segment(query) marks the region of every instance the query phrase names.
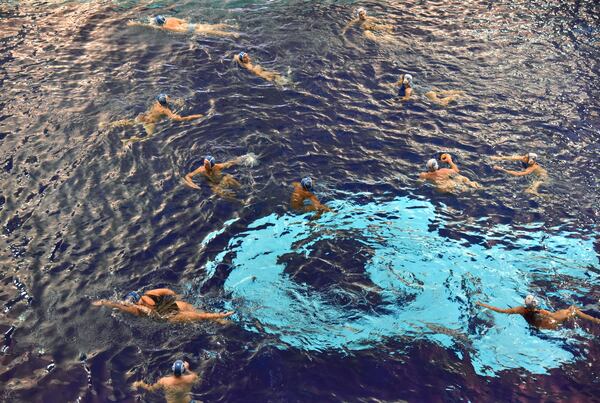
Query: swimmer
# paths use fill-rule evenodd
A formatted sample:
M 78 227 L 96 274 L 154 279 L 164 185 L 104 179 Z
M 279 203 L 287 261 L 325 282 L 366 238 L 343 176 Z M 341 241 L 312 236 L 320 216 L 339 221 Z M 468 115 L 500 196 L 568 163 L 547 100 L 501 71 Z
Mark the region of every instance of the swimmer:
M 153 134 L 155 132 L 156 124 L 164 118 L 168 118 L 173 121 L 178 121 L 178 122 L 195 120 L 203 117 L 205 115 L 197 114 L 186 116 L 180 116 L 172 111 L 172 99 L 168 96 L 164 94 L 159 94 L 149 110 L 147 112 L 140 114 L 134 119 L 128 119 L 116 121 L 110 124 L 109 128 L 123 127 L 128 126 L 143 125 L 143 126 L 148 137 L 130 137 L 132 138 L 122 140 L 124 144 L 132 143 L 138 141 L 144 141 L 150 138 Z M 211 111 L 214 107 L 214 100 L 210 99 Z
M 453 160 L 451 155 L 447 153 L 440 153 L 439 157 L 439 161 L 446 163 L 451 167 L 449 168 L 440 168 L 438 162 L 435 158 L 428 160 L 426 165 L 428 172 L 424 172 L 419 175 L 419 180 L 426 180 L 434 184 L 439 192 L 452 193 L 459 191 L 463 191 L 469 188 L 477 189 L 481 187 L 478 183 L 470 180 L 462 175 L 459 174 L 459 169 Z
M 521 156 L 493 156 L 489 158 L 492 160 L 499 161 L 503 160 L 516 161 L 520 161 L 523 169 L 523 171 L 518 171 L 508 170 L 496 165 L 493 166 L 493 169 L 501 171 L 514 176 L 522 176 L 533 175 L 533 180 L 530 186 L 524 192 L 535 195 L 539 195 L 538 190 L 541 184 L 547 181 L 548 176 L 546 170 L 540 166 L 537 162 L 538 157 L 536 153 L 531 153 L 531 152 Z
M 390 35 L 393 31 L 394 27 L 391 25 L 382 23 L 379 19 L 368 15 L 365 9 L 361 7 L 355 11 L 355 17 L 342 29 L 342 35 L 345 35 L 347 31 L 352 25 L 359 24 L 359 26 L 363 31 L 364 36 L 369 39 L 376 41 L 392 41 L 395 39 Z
M 429 91 L 424 94 L 430 101 L 442 106 L 448 106 L 448 104 L 455 101 L 463 95 L 464 95 L 464 91 L 460 90 L 447 90 L 443 91 Z M 402 74 L 397 82 L 393 83 L 393 86 L 399 86 L 399 95 L 401 101 L 408 101 L 413 94 L 413 77 L 409 74 Z
M 242 67 L 246 69 L 252 73 L 268 81 L 272 81 L 279 85 L 283 85 L 287 83 L 287 81 L 284 77 L 279 74 L 275 72 L 271 72 L 264 69 L 261 66 L 253 64 L 249 56 L 246 52 L 240 52 L 238 55 L 234 55 L 233 59 Z
M 184 184 L 194 189 L 202 189 L 198 185 L 193 182 L 192 178 L 197 175 L 201 174 L 209 183 L 214 193 L 229 198 L 233 197 L 233 193 L 228 189 L 240 187 L 240 183 L 229 174 L 223 175 L 221 170 L 229 168 L 242 162 L 244 157 L 239 157 L 223 163 L 217 163 L 213 156 L 208 155 L 204 157 L 202 166 L 184 176 Z
M 190 396 L 192 387 L 200 378 L 196 373 L 190 371 L 188 362 L 180 360 L 176 360 L 172 366 L 173 375 L 160 378 L 157 382 L 151 385 L 141 381 L 137 381 L 132 384 L 132 388 L 141 388 L 151 392 L 155 392 L 162 389 L 164 392 L 167 403 L 189 403 L 193 401 Z
M 197 311 L 191 304 L 177 299 L 176 292 L 166 288 L 149 290 L 142 295 L 134 291 L 128 293 L 123 300 L 118 302 L 101 299 L 92 302 L 92 306 L 106 306 L 117 309 L 138 316 L 146 316 L 151 318 L 173 322 L 190 322 L 204 320 L 217 320 L 231 316 L 235 312 L 217 313 L 209 313 Z
M 400 78 L 397 82 L 392 85 L 399 86 L 399 92 L 400 100 L 405 101 L 409 100 L 413 92 L 412 85 L 412 75 L 408 74 L 402 74 Z
M 332 211 L 329 207 L 321 203 L 312 191 L 313 185 L 313 180 L 309 177 L 305 177 L 299 182 L 293 182 L 292 185 L 294 189 L 291 196 L 291 207 L 296 210 L 301 210 L 305 212 L 316 211 L 320 214 Z
M 600 319 L 595 318 L 582 312 L 578 307 L 574 306 L 553 312 L 538 308 L 539 302 L 534 296 L 528 295 L 524 301 L 525 306 L 519 306 L 514 308 L 504 309 L 495 307 L 479 302 L 476 304 L 500 313 L 511 314 L 520 314 L 531 325 L 538 328 L 554 330 L 565 321 L 576 316 L 600 324 Z
M 133 21 L 128 21 L 128 26 L 142 26 L 178 33 L 192 33 L 211 36 L 220 36 L 237 38 L 241 35 L 236 32 L 223 31 L 222 29 L 230 28 L 231 26 L 227 24 L 196 24 L 190 23 L 182 19 L 171 17 L 167 17 L 160 15 L 158 15 L 152 18 L 149 18 L 149 22 L 145 23 Z

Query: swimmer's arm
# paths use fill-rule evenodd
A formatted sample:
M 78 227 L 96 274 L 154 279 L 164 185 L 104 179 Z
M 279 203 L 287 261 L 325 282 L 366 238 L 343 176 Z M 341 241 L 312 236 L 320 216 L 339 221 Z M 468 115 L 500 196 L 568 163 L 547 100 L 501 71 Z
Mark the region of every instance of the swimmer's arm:
M 342 35 L 345 35 L 347 31 L 350 27 L 360 21 L 359 20 L 357 17 L 346 24 L 342 31 Z
M 111 308 L 115 308 L 128 313 L 138 316 L 140 315 L 140 311 L 137 307 L 132 304 L 127 304 L 116 302 L 105 300 L 92 301 L 92 305 L 97 306 L 106 306 Z
M 524 312 L 524 308 L 520 306 L 518 307 L 506 309 L 498 308 L 481 302 L 477 302 L 477 305 L 487 308 L 496 312 L 508 314 L 523 314 Z
M 595 323 L 600 324 L 600 319 L 596 318 L 584 313 L 580 309 L 576 308 L 575 313 L 578 317 L 591 321 Z
M 203 165 L 195 170 L 187 174 L 184 178 L 184 183 L 188 186 L 194 189 L 201 189 L 199 186 L 192 181 L 193 176 L 194 176 L 202 172 L 203 168 Z
M 226 162 L 217 164 L 216 165 L 217 168 L 224 169 L 229 168 L 235 165 L 239 164 L 242 159 L 242 157 L 239 157 L 235 158 Z
M 135 388 L 141 388 L 151 392 L 157 391 L 163 387 L 162 382 L 161 384 L 160 380 L 156 383 L 151 385 L 146 383 L 142 381 L 138 381 L 134 382 L 132 386 Z
M 127 22 L 127 26 L 141 26 L 150 27 L 154 27 L 154 25 L 147 23 L 131 20 Z
M 451 168 L 454 172 L 459 173 L 460 171 L 456 164 L 450 159 L 448 162 L 450 166 L 450 170 Z
M 155 289 L 145 292 L 145 294 L 150 295 L 159 296 L 172 295 L 176 295 L 176 293 L 174 291 L 167 288 L 161 288 L 159 289 Z
M 522 159 L 524 157 L 522 156 L 491 156 L 490 159 L 499 161 L 504 160 L 517 161 Z
M 331 211 L 331 209 L 327 206 L 321 203 L 315 195 L 311 195 L 309 198 L 315 208 L 316 209 L 322 211 Z
M 522 171 L 518 171 L 508 170 L 501 167 L 495 166 L 494 168 L 501 171 L 511 175 L 514 176 L 525 176 L 531 174 L 535 169 L 535 167 L 528 167 L 526 170 Z
M 183 116 L 183 117 L 169 110 L 166 115 L 172 120 L 177 121 L 188 121 L 196 119 L 203 117 L 203 115 L 201 114 L 196 114 L 187 116 Z

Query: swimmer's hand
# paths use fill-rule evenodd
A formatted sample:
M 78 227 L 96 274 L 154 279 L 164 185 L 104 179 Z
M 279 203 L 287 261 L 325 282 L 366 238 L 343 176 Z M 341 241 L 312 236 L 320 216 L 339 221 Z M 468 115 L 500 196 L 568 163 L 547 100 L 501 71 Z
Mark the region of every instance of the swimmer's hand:
M 497 161 L 502 160 L 502 157 L 498 156 L 491 156 L 490 159 L 491 160 Z
M 505 169 L 497 165 L 493 165 L 495 166 L 491 167 L 495 170 L 501 171 L 505 172 L 503 171 L 507 171 Z
M 440 160 L 443 162 L 447 162 L 448 163 L 452 162 L 452 157 L 448 154 L 445 153 L 440 156 Z
M 226 312 L 222 314 L 222 318 L 228 317 L 233 315 L 236 312 L 232 311 L 227 311 L 229 312 Z
M 183 179 L 183 184 L 188 187 L 193 188 L 191 189 L 201 190 L 201 187 L 196 184 L 190 179 L 187 177 Z
M 91 304 L 93 306 L 101 306 L 106 305 L 104 304 L 108 301 L 102 299 L 100 300 L 92 301 Z

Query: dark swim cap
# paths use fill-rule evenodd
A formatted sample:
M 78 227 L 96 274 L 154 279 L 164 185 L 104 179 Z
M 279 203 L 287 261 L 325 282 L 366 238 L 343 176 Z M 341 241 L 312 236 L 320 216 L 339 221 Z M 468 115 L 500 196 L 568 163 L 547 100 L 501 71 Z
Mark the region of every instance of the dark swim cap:
M 163 25 L 166 21 L 166 19 L 165 17 L 161 15 L 157 15 L 154 19 L 155 23 L 159 25 Z
M 186 370 L 184 362 L 182 360 L 179 360 L 175 361 L 172 367 L 172 370 L 175 376 L 180 376 L 185 373 Z
M 157 94 L 156 99 L 161 105 L 166 106 L 168 105 L 167 96 L 166 94 L 162 93 L 158 95 Z
M 312 189 L 313 185 L 312 179 L 310 177 L 306 177 L 302 179 L 300 183 L 303 188 L 308 191 L 309 191 Z
M 130 300 L 136 303 L 141 299 L 141 297 L 138 292 L 132 291 L 128 293 L 124 298 L 125 301 Z
M 216 161 L 214 157 L 210 155 L 208 155 L 204 157 L 204 160 L 208 160 L 211 166 L 211 168 L 215 166 Z

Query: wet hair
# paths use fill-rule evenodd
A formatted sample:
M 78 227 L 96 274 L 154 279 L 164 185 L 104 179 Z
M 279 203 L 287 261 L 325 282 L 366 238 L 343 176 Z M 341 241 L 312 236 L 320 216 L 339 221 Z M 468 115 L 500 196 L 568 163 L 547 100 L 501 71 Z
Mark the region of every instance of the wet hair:
M 168 106 L 167 94 L 162 93 L 156 96 L 156 100 L 163 106 Z
M 210 164 L 211 168 L 215 166 L 216 161 L 214 157 L 210 155 L 206 155 L 204 158 L 204 160 L 208 160 Z
M 125 301 L 132 301 L 135 303 L 137 303 L 141 298 L 140 294 L 135 291 L 130 291 L 124 298 Z
M 433 172 L 439 169 L 439 166 L 437 160 L 432 158 L 433 159 L 428 160 L 426 164 L 428 171 Z
M 313 186 L 313 182 L 311 178 L 309 177 L 305 177 L 301 179 L 300 183 L 304 190 L 310 191 L 311 190 Z
M 181 360 L 177 360 L 173 363 L 172 368 L 172 370 L 175 376 L 179 376 L 183 375 L 186 371 L 185 365 L 183 361 Z
M 154 17 L 154 21 L 157 25 L 161 25 L 165 24 L 166 20 L 166 18 L 165 17 L 161 15 L 158 15 Z
M 535 309 L 538 305 L 539 303 L 537 299 L 532 295 L 527 295 L 524 300 L 525 306 L 530 309 Z

